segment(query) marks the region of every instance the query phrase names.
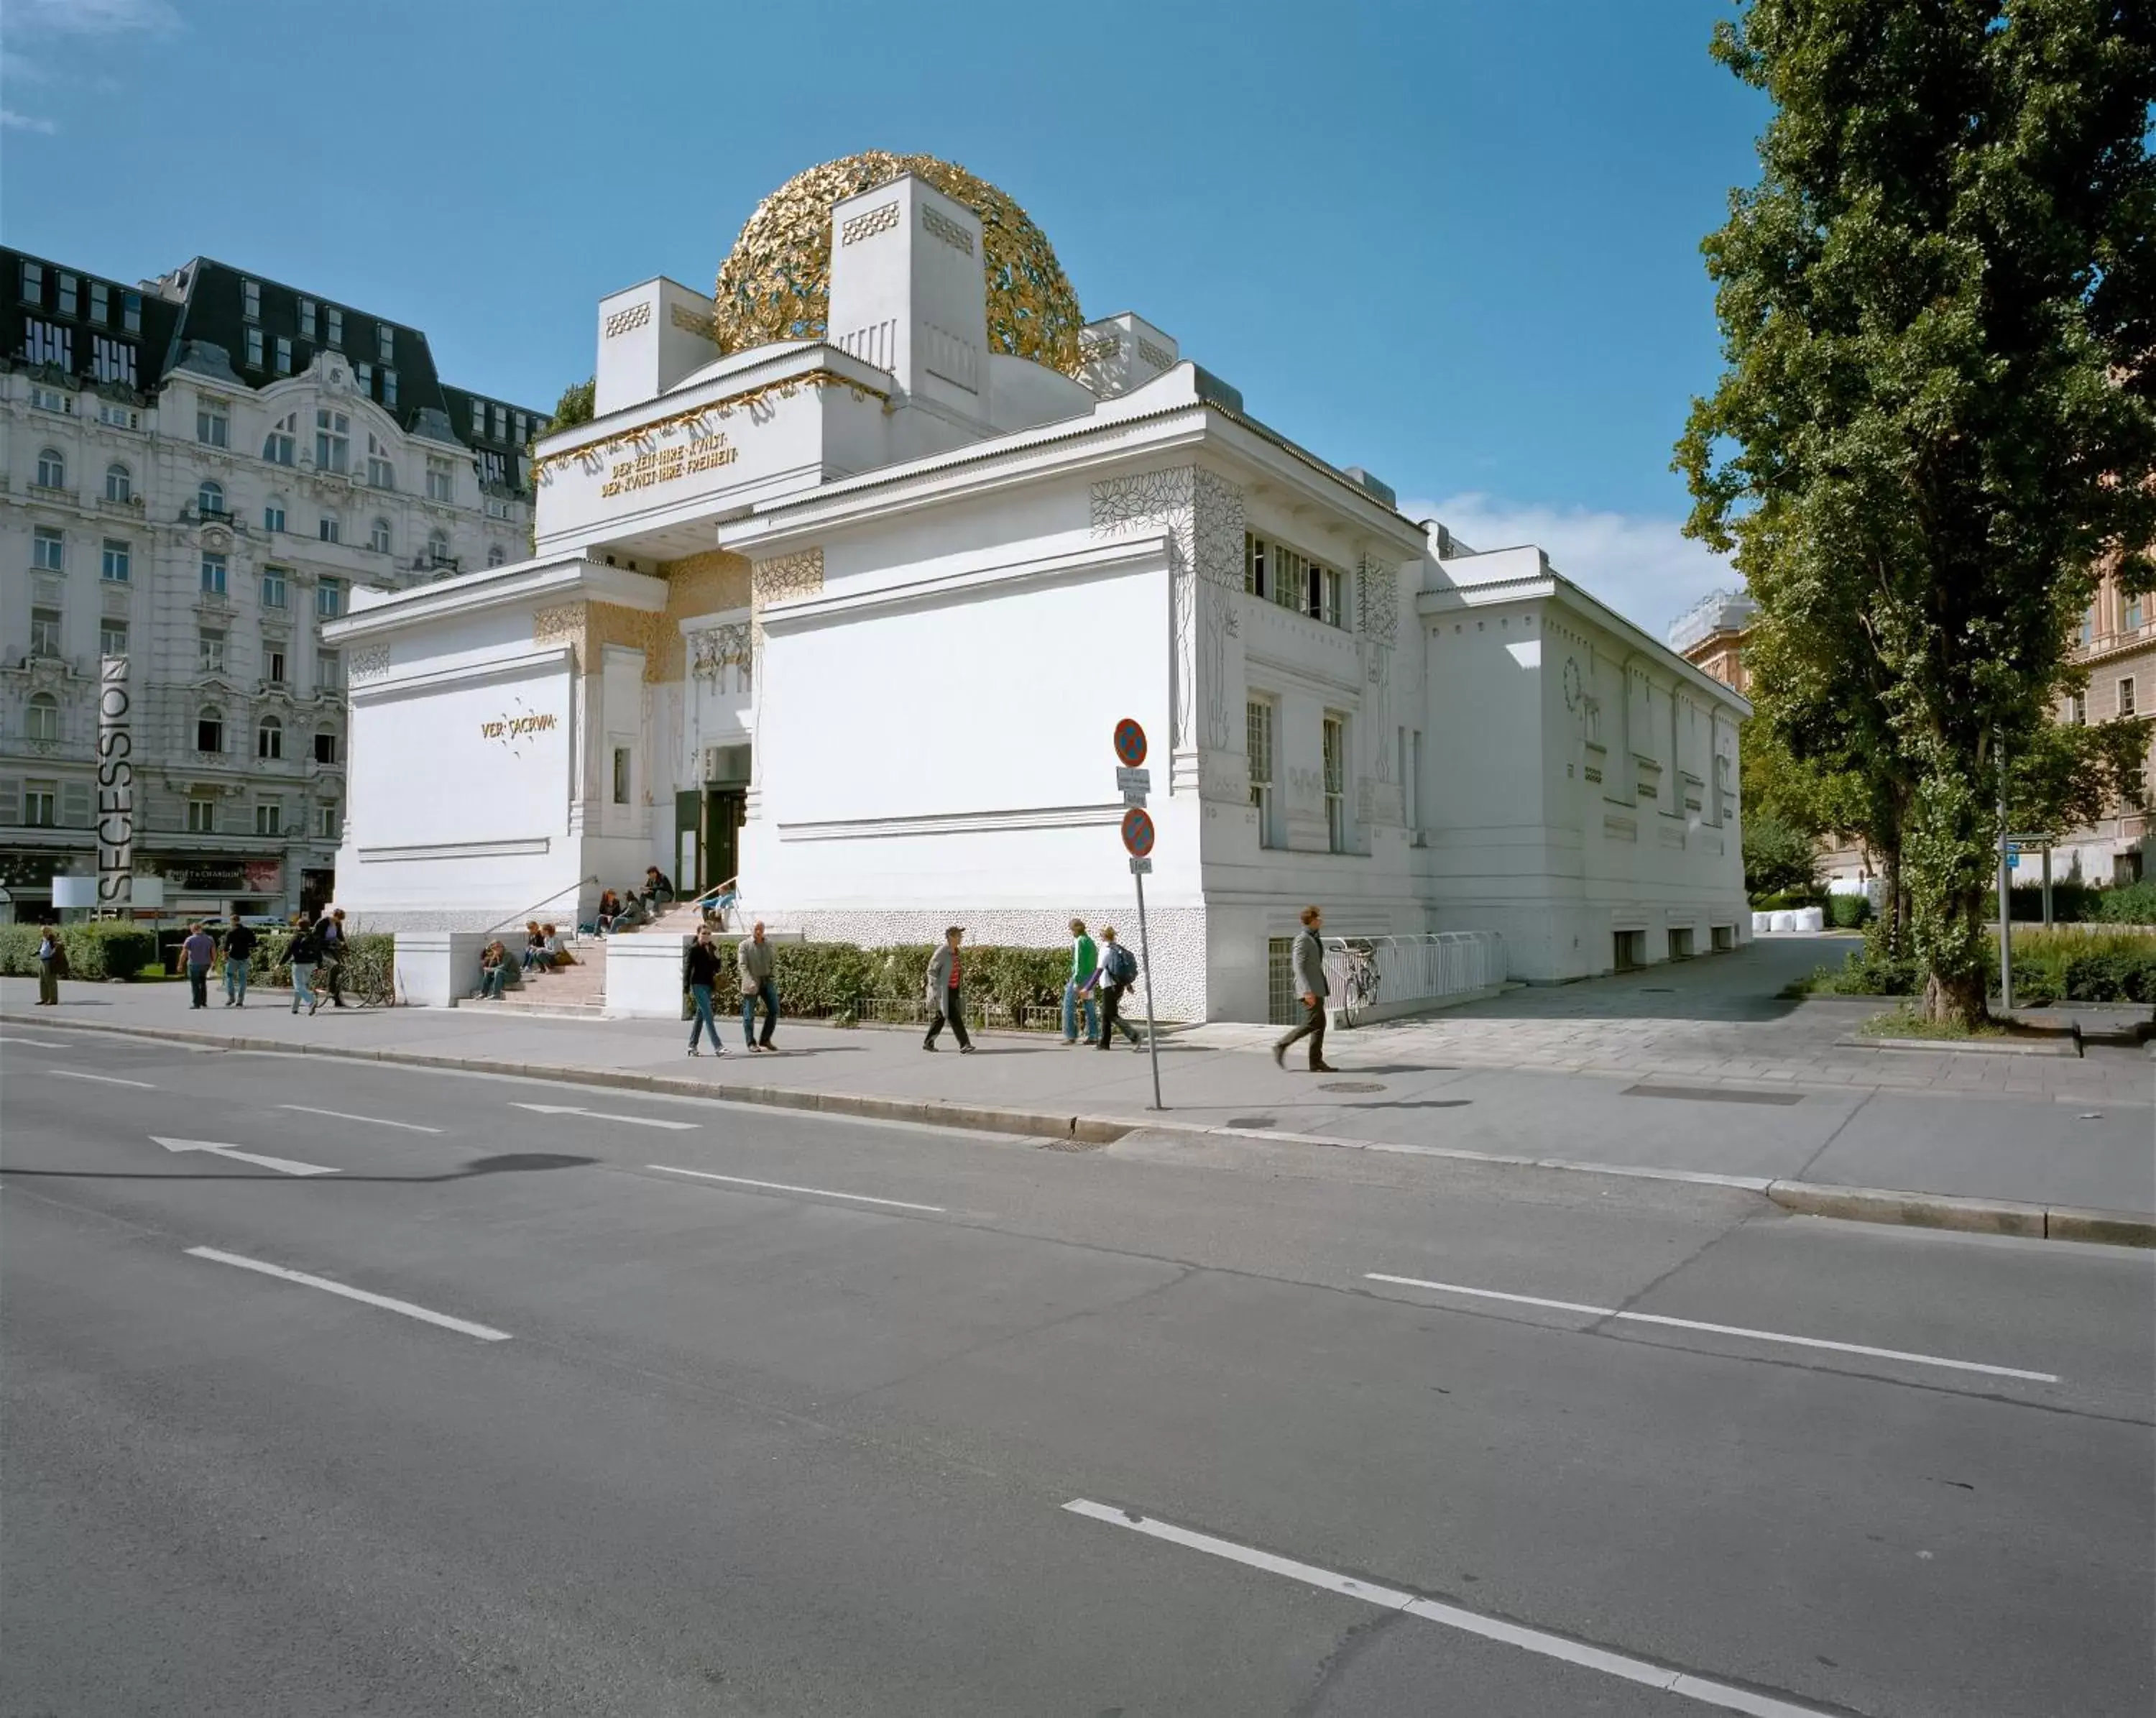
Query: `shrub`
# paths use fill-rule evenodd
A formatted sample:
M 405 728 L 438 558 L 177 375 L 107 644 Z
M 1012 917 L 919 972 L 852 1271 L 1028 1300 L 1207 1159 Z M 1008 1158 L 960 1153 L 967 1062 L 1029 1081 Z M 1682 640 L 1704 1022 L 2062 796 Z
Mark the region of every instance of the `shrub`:
M 0 976 L 34 976 L 36 973 L 35 951 L 40 939 L 40 928 L 35 925 L 18 923 L 0 926 Z
M 387 990 L 393 979 L 394 936 L 387 933 L 348 933 L 342 982 L 346 990 L 359 988 Z M 288 930 L 271 930 L 261 934 L 250 960 L 250 984 L 275 988 L 289 988 L 293 982 L 288 953 L 294 933 Z
M 1825 892 L 1815 890 L 1780 892 L 1753 898 L 1751 903 L 1753 910 L 1761 911 L 1793 910 L 1817 907 L 1826 909 L 1831 898 Z
M 2065 968 L 2065 992 L 2071 1000 L 2080 1001 L 2156 1003 L 2156 948 L 2132 947 L 2079 953 L 2069 957 Z M 2017 995 L 2020 986 L 2017 972 Z
M 784 1011 L 795 1016 L 857 1020 L 869 1003 L 916 1006 L 923 1000 L 927 966 L 936 945 L 923 944 L 867 949 L 852 944 L 777 942 L 774 945 L 774 980 Z M 1070 959 L 1068 949 L 985 945 L 963 949 L 962 966 L 968 1013 L 1059 1006 Z M 737 968 L 730 959 L 724 964 L 713 994 L 715 1010 L 739 1008 Z
M 2052 917 L 2055 923 L 2076 923 L 2098 918 L 2102 892 L 2081 882 L 2058 881 L 2052 885 Z M 2011 915 L 2015 923 L 2041 923 L 2043 918 L 2043 890 L 2041 882 L 2015 882 L 2010 887 Z M 1995 924 L 1998 918 L 1998 898 L 1995 887 L 1985 891 L 1981 912 L 1984 920 Z
M 2098 892 L 2097 911 L 2091 917 L 2108 923 L 2156 926 L 2156 880 L 2145 880 Z
M 1828 922 L 1833 928 L 1847 929 L 1861 928 L 1871 917 L 1871 903 L 1866 895 L 1837 893 L 1830 896 L 1827 905 Z
M 157 959 L 156 934 L 127 922 L 93 921 L 60 926 L 60 938 L 71 978 L 92 980 L 128 980 Z M 42 927 L 32 924 L 0 925 L 0 973 L 13 976 L 34 975 L 37 970 L 36 949 L 42 935 Z

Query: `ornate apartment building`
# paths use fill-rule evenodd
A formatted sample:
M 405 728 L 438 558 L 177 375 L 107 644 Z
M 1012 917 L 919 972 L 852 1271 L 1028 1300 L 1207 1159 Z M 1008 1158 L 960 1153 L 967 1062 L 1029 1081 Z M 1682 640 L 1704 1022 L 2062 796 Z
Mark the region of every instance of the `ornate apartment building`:
M 126 656 L 134 708 L 136 872 L 165 877 L 167 910 L 280 912 L 329 898 L 345 800 L 346 714 L 343 664 L 321 636 L 358 586 L 399 589 L 520 558 L 528 552 L 531 492 L 526 446 L 544 414 L 443 384 L 422 332 L 203 258 L 133 286 L 11 249 L 0 249 L 0 880 L 18 918 L 43 912 L 54 875 L 93 873 L 99 658 Z

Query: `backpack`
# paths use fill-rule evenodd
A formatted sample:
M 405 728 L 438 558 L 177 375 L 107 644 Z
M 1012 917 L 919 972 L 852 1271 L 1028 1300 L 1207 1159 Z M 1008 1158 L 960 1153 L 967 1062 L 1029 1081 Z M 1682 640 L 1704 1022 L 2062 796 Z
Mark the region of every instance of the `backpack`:
M 1123 944 L 1115 943 L 1109 945 L 1103 958 L 1102 969 L 1110 982 L 1120 987 L 1127 985 L 1137 977 L 1138 965 L 1135 957 Z

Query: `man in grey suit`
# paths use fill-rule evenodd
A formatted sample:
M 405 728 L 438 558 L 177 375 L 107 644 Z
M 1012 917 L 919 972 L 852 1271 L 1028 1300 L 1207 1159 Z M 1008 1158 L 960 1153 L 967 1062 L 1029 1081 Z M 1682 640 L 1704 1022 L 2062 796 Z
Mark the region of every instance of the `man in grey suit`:
M 1323 952 L 1320 935 L 1322 913 L 1315 904 L 1303 909 L 1301 917 L 1303 929 L 1291 944 L 1291 965 L 1296 994 L 1306 1011 L 1303 1022 L 1276 1042 L 1273 1052 L 1276 1065 L 1284 1066 L 1285 1052 L 1298 1041 L 1308 1036 L 1310 1071 L 1326 1073 L 1333 1071 L 1322 1057 L 1329 987 L 1323 968 Z

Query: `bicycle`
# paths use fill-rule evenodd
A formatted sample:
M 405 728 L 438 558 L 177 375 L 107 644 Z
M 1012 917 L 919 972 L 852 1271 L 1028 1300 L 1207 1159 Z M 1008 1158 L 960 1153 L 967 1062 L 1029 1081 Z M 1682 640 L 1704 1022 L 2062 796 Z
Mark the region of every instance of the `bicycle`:
M 1378 1003 L 1381 980 L 1373 949 L 1368 947 L 1350 945 L 1343 949 L 1346 964 L 1342 984 L 1342 1012 L 1344 1024 L 1350 1029 L 1358 1023 L 1358 1016 Z

